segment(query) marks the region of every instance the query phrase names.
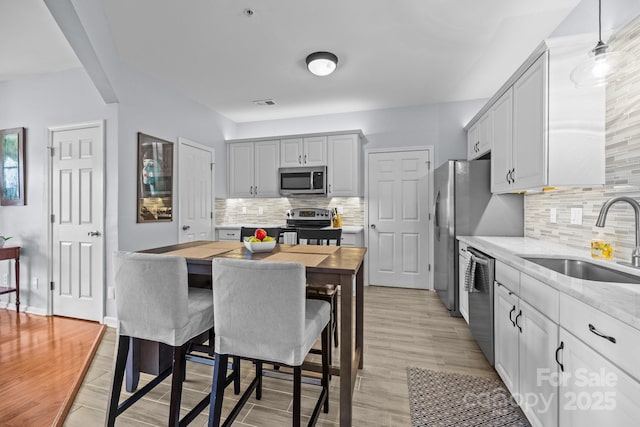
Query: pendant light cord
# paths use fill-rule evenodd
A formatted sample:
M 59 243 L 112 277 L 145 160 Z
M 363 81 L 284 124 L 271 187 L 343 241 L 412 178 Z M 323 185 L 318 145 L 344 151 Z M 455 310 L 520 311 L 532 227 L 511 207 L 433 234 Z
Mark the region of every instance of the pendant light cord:
M 599 35 L 599 42 L 602 42 L 601 30 L 602 26 L 601 17 L 601 0 L 599 0 L 599 17 L 598 21 Z

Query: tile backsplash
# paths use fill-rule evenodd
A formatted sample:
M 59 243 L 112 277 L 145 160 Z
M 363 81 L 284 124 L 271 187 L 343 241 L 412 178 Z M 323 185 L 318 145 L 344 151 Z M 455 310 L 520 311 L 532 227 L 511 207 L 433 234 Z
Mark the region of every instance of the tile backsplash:
M 602 204 L 612 197 L 623 195 L 628 196 L 640 201 L 640 60 L 626 65 L 623 69 L 623 79 L 608 85 L 606 91 L 606 184 L 602 187 L 565 190 L 525 195 L 525 236 L 554 241 L 578 248 L 589 248 L 590 240 L 600 235 L 614 244 L 614 259 L 629 261 L 635 244 L 635 220 L 633 208 L 625 203 L 618 203 L 612 207 L 607 217 L 606 227 L 602 228 L 594 227 Z M 626 51 L 630 58 L 640 58 L 640 17 L 638 17 L 610 38 L 609 43 L 612 50 Z M 570 223 L 571 208 L 583 208 L 582 225 L 575 225 Z M 557 212 L 557 223 L 550 223 L 550 211 L 554 207 Z
M 364 199 L 356 197 L 325 198 L 321 197 L 297 197 L 293 198 L 261 198 L 239 199 L 215 199 L 216 225 L 233 224 L 275 224 L 284 223 L 286 219 L 285 214 L 286 210 L 293 208 L 304 208 L 308 207 L 319 208 L 342 208 L 343 225 L 350 226 L 362 226 L 364 222 Z M 242 213 L 244 207 L 247 213 Z M 262 208 L 262 214 L 260 214 L 260 208 Z

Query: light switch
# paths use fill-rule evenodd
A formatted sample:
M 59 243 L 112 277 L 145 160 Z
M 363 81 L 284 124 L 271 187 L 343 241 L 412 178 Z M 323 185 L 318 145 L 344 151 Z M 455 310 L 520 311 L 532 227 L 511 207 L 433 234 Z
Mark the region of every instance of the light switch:
M 570 221 L 571 224 L 580 225 L 582 224 L 582 208 L 571 208 L 571 212 Z
M 557 223 L 557 209 L 555 208 L 550 208 L 550 223 Z
M 263 207 L 259 207 L 258 210 L 258 215 L 263 215 L 264 211 Z

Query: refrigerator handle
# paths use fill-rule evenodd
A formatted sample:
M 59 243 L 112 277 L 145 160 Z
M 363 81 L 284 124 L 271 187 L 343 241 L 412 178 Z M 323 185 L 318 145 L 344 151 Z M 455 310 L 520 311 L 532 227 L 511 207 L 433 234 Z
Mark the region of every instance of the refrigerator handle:
M 440 241 L 439 224 L 439 208 L 440 190 L 438 190 L 435 198 L 434 199 L 433 211 L 434 217 L 434 226 L 436 238 L 437 241 Z

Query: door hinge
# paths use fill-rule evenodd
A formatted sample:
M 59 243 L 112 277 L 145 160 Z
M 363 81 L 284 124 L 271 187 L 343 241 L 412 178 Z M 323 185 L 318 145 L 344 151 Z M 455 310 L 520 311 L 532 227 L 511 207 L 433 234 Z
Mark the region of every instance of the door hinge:
M 431 264 L 428 264 L 428 271 L 431 271 Z
M 431 219 L 431 215 L 429 212 L 428 217 L 429 222 Z
M 210 170 L 213 170 L 214 164 L 215 163 L 210 163 Z
M 53 158 L 54 154 L 55 148 L 53 147 L 47 147 L 49 150 L 51 158 L 52 156 Z
M 430 170 L 431 166 L 431 161 L 427 161 L 426 164 L 427 162 L 427 169 Z
M 213 212 L 210 212 L 210 218 L 213 219 Z
M 55 221 L 55 214 L 51 214 L 50 217 L 51 224 L 52 223 L 56 222 Z
M 54 283 L 52 280 L 50 283 L 50 290 L 53 291 L 54 289 Z

